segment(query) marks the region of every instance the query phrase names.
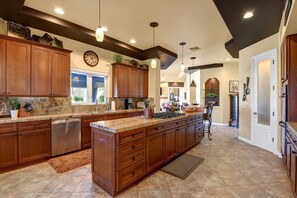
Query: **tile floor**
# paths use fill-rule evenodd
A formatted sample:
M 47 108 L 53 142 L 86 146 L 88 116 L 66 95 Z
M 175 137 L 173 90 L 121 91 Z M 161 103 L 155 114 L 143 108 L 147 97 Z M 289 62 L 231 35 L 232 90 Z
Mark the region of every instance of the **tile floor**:
M 187 153 L 205 158 L 205 161 L 185 180 L 181 180 L 165 173 L 159 171 L 154 174 L 122 194 L 117 197 L 124 198 L 143 198 L 150 197 L 167 198 L 213 197 L 217 198 L 232 197 L 251 197 L 255 198 L 278 197 L 293 197 L 289 182 L 281 160 L 276 156 L 268 152 L 237 140 L 238 130 L 233 128 L 213 126 L 213 140 L 210 141 L 206 138 L 197 146 Z M 0 175 L 0 197 L 3 198 L 72 198 L 86 198 L 93 197 L 105 198 L 111 197 L 95 184 L 92 183 L 90 169 L 90 165 L 85 166 L 63 174 L 57 174 L 48 163 L 44 163 Z

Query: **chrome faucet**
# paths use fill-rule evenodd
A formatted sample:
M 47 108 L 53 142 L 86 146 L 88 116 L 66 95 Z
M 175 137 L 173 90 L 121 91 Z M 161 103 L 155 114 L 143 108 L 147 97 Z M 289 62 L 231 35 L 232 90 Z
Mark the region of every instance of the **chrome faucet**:
M 96 107 L 95 111 L 98 112 L 99 108 L 98 103 L 98 99 L 96 99 L 95 109 Z

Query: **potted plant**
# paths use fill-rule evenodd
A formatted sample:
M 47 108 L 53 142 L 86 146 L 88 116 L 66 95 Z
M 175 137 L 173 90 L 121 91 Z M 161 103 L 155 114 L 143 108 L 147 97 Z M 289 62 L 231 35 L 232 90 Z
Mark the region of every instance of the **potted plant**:
M 114 58 L 115 62 L 118 63 L 122 63 L 123 57 L 120 55 L 115 55 Z
M 17 97 L 12 97 L 14 98 L 10 98 L 9 103 L 10 101 L 11 108 L 10 112 L 11 114 L 11 118 L 17 118 L 18 116 L 18 110 L 20 106 L 20 105 L 19 101 Z

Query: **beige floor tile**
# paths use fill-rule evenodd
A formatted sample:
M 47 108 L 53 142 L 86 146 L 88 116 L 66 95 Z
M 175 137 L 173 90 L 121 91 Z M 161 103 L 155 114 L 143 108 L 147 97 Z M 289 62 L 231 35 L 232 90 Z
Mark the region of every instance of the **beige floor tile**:
M 155 190 L 153 191 L 139 191 L 138 194 L 138 198 L 172 198 L 171 192 L 168 190 Z
M 133 190 L 131 191 L 127 191 L 123 193 L 116 197 L 119 198 L 138 198 L 138 191 L 137 190 Z
M 213 187 L 211 188 L 202 188 L 202 190 L 207 198 L 240 198 L 235 192 L 230 189 L 232 188 L 226 187 Z
M 97 184 L 92 181 L 92 175 L 89 173 L 87 173 L 82 180 L 78 185 L 75 190 L 74 192 L 76 193 L 83 192 L 104 192 L 104 190 L 100 188 Z
M 183 189 L 195 189 L 199 188 L 199 186 L 195 180 L 192 175 L 190 175 L 184 180 L 178 178 L 168 174 L 166 174 L 166 178 L 170 189 L 172 190 Z
M 204 194 L 200 188 L 196 188 L 198 189 L 184 189 L 170 190 L 173 198 L 205 198 Z
M 138 184 L 138 186 L 137 186 L 139 191 L 147 191 L 158 190 L 162 190 L 169 189 L 169 187 L 166 178 L 166 173 L 164 173 L 160 171 L 157 172 L 151 176 L 147 178 L 143 181 Z
M 68 175 L 60 175 L 55 178 L 42 192 L 50 193 L 53 192 L 73 192 L 82 180 L 84 176 Z
M 286 183 L 275 183 L 271 184 L 262 184 L 259 186 L 269 194 L 273 196 L 273 197 L 282 198 L 292 198 L 294 197 L 290 186 Z
M 255 185 L 249 185 L 247 186 L 232 186 L 231 189 L 238 195 L 242 198 L 271 198 L 273 197 L 259 187 Z
M 223 172 L 220 172 L 216 174 L 228 185 L 231 186 L 236 186 L 252 184 L 253 182 L 251 181 L 239 172 L 237 171 L 227 171 Z
M 62 193 L 60 192 L 56 193 L 50 192 L 52 193 L 40 193 L 35 197 L 38 198 L 68 198 L 70 197 L 72 193 Z
M 80 193 L 73 193 L 70 198 L 105 198 L 106 196 L 106 194 L 101 192 L 82 192 Z
M 217 175 L 213 172 L 209 170 L 200 170 L 202 171 L 197 171 L 192 173 L 192 177 L 193 176 L 195 180 L 201 188 L 203 187 L 207 188 L 208 187 L 213 187 L 226 186 L 226 183 L 222 180 L 220 179 L 218 175 Z

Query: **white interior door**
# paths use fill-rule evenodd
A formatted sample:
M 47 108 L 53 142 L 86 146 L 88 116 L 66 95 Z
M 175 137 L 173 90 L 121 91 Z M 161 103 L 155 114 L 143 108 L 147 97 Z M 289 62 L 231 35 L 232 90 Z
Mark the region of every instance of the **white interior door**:
M 276 49 L 259 55 L 252 58 L 252 85 L 251 95 L 252 93 L 251 101 L 252 111 L 251 117 L 252 125 L 251 140 L 254 145 L 262 148 L 272 152 L 276 152 L 277 132 L 277 67 L 277 53 Z

